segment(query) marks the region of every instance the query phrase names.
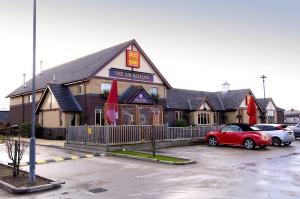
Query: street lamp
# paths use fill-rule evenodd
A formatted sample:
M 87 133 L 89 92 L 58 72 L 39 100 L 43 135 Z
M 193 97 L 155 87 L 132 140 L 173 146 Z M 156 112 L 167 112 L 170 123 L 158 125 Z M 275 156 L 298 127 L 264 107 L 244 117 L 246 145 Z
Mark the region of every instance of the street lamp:
M 263 74 L 260 78 L 264 79 L 263 80 L 263 85 L 264 99 L 264 106 L 266 104 L 265 101 L 266 100 L 265 97 L 265 79 L 268 78 L 264 75 Z M 265 111 L 263 113 L 265 118 L 267 116 L 265 114 L 266 110 L 262 110 Z M 264 121 L 265 123 L 265 119 L 264 117 Z
M 36 153 L 35 148 L 36 143 L 35 136 L 35 78 L 36 58 L 36 0 L 33 0 L 33 69 L 32 88 L 32 111 L 31 130 L 30 149 L 30 158 L 29 156 L 30 164 L 29 183 L 32 184 L 36 181 L 35 176 L 35 158 Z

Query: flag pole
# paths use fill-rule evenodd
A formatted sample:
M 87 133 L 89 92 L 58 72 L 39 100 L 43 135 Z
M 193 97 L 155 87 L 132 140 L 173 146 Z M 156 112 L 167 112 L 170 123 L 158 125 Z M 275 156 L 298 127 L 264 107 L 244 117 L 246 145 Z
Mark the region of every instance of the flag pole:
M 36 54 L 36 0 L 33 0 L 33 69 L 32 88 L 32 113 L 31 130 L 30 149 L 30 158 L 29 156 L 30 162 L 30 166 L 29 183 L 31 184 L 35 183 L 36 179 L 35 178 L 35 154 L 36 156 L 35 147 L 36 143 L 35 136 L 35 82 Z

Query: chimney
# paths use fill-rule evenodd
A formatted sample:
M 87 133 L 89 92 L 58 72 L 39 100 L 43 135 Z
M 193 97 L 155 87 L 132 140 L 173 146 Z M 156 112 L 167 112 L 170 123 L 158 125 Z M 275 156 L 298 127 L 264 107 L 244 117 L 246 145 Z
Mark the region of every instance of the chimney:
M 222 84 L 223 86 L 223 94 L 229 93 L 228 92 L 230 89 L 230 84 L 226 81 Z
M 53 75 L 53 82 L 57 81 L 56 80 L 56 77 L 54 73 Z
M 27 74 L 23 73 L 23 88 L 27 88 L 26 81 L 26 75 Z
M 40 75 L 42 75 L 42 71 L 43 73 L 42 68 L 43 61 L 41 59 L 40 64 Z

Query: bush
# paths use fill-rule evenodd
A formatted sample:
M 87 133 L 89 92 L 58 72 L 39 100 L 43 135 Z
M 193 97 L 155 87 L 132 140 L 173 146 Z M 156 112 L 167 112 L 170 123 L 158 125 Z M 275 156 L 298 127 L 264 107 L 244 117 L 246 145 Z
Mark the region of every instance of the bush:
M 187 127 L 188 125 L 186 121 L 181 119 L 175 123 L 175 126 L 178 127 Z
M 22 125 L 21 123 L 20 132 L 21 136 L 28 137 L 28 139 L 31 135 L 31 123 L 23 123 Z M 43 127 L 38 124 L 36 124 L 35 127 L 35 136 L 38 138 L 42 138 L 43 131 Z

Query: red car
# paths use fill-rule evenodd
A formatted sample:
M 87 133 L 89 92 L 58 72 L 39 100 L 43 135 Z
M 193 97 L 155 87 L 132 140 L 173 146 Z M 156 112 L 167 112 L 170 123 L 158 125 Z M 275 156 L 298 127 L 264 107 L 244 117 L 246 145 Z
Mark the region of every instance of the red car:
M 250 126 L 247 124 L 239 124 L 235 123 L 233 124 L 229 124 L 223 127 L 218 131 L 208 133 L 205 138 L 209 146 L 224 145 L 228 145 L 243 146 L 247 149 L 253 149 L 257 146 L 263 148 L 264 148 L 272 144 L 270 137 L 269 137 L 259 129 L 255 127 Z

